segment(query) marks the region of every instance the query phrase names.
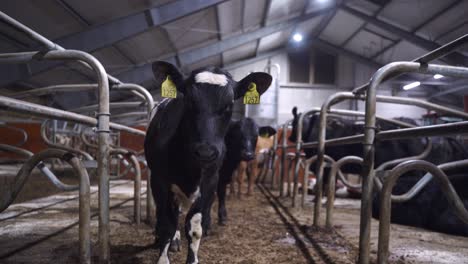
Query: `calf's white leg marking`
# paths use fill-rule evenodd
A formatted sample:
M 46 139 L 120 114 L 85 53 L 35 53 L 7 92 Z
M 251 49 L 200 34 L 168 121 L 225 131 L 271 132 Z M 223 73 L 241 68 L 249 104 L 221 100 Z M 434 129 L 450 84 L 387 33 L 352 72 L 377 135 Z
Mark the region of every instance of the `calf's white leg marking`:
M 197 264 L 198 262 L 198 251 L 202 234 L 202 224 L 201 226 L 202 219 L 202 215 L 201 213 L 197 213 L 192 216 L 192 217 L 190 221 L 190 227 L 189 234 L 192 240 L 191 239 L 190 247 L 192 251 L 194 254 L 194 260 L 193 264 Z
M 158 260 L 157 264 L 170 264 L 170 262 L 168 256 L 168 250 L 170 243 L 167 243 L 165 247 L 164 248 L 163 252 L 161 252 L 161 254 Z
M 185 193 L 180 189 L 180 187 L 175 184 L 171 184 L 171 190 L 174 194 L 175 195 L 175 199 L 179 202 L 180 206 L 179 210 L 184 211 L 182 212 L 187 212 L 188 210 L 195 201 L 201 196 L 200 189 L 201 188 L 197 187 L 196 191 L 189 196 L 191 197 L 187 197 Z

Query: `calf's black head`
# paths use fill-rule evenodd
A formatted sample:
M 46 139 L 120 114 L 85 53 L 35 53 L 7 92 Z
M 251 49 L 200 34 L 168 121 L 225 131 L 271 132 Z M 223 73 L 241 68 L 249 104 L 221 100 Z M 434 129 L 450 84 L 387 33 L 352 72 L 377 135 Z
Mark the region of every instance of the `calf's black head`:
M 272 78 L 269 74 L 258 72 L 250 74 L 238 82 L 234 81 L 229 73 L 217 67 L 209 67 L 193 71 L 189 77 L 185 79 L 176 67 L 170 63 L 158 61 L 154 63 L 152 67 L 156 82 L 158 87 L 169 79 L 175 86 L 177 90 L 177 98 L 183 101 L 183 108 L 178 111 L 183 111 L 182 118 L 178 128 L 183 130 L 186 149 L 198 163 L 202 165 L 211 164 L 220 158 L 224 147 L 224 139 L 230 120 L 232 113 L 232 108 L 234 100 L 243 97 L 251 85 L 255 84 L 258 93 L 261 94 L 267 90 L 271 83 Z
M 307 142 L 309 138 L 311 138 L 317 135 L 318 135 L 318 130 L 314 129 L 316 128 L 315 124 L 319 121 L 318 119 L 318 115 L 310 115 L 312 116 L 305 117 L 303 120 L 302 134 L 301 134 L 303 142 Z M 301 113 L 297 113 L 297 106 L 292 109 L 293 118 L 292 125 L 292 130 L 290 135 L 288 139 L 292 142 L 296 142 L 297 140 L 297 128 L 299 120 Z
M 255 154 L 258 136 L 264 136 L 269 137 L 275 134 L 276 130 L 273 128 L 268 126 L 259 128 L 253 119 L 249 118 L 245 118 L 238 121 L 231 123 L 230 127 L 225 139 L 228 149 L 232 151 L 236 151 L 240 159 L 244 161 L 249 161 L 255 159 Z

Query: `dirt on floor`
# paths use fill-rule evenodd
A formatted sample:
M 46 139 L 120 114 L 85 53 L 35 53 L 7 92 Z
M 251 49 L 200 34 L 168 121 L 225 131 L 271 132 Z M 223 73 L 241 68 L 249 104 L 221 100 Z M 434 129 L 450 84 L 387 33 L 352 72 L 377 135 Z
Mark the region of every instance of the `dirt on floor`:
M 328 263 L 349 264 L 356 263 L 359 227 L 359 200 L 336 198 L 333 229 L 312 227 L 312 196 L 308 196 L 304 209 L 298 203 L 295 208 L 291 208 L 291 198 L 277 199 L 277 194 L 263 188 L 257 188 L 252 197 L 244 196 L 241 201 L 231 196 L 227 202 L 229 220 L 226 226 L 217 226 L 216 202 L 212 214 L 213 223 L 210 236 L 202 238 L 199 254 L 200 263 Z M 0 214 L 0 263 L 78 263 L 77 192 L 58 194 L 13 205 L 8 209 Z M 143 223 L 137 226 L 133 222 L 133 183 L 129 181 L 113 181 L 111 189 L 111 263 L 156 263 L 159 252 L 154 247 L 153 227 Z M 452 236 L 399 225 L 391 225 L 390 263 L 468 263 L 468 238 Z M 91 225 L 93 262 L 97 263 L 97 188 L 93 187 L 92 201 L 93 217 Z M 371 238 L 371 259 L 375 264 L 376 255 L 378 222 L 373 219 Z M 172 263 L 185 263 L 187 243 L 183 237 L 182 251 L 169 254 Z M 320 222 L 323 226 L 325 211 L 323 207 Z M 142 212 L 145 212 L 145 199 L 142 199 Z

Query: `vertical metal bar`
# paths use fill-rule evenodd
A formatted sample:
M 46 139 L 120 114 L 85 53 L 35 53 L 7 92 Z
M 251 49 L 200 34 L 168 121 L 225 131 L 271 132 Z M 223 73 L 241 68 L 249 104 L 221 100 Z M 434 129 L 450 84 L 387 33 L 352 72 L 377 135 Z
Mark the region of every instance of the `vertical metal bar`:
M 280 180 L 279 184 L 280 192 L 280 197 L 284 197 L 284 185 L 285 173 L 289 173 L 285 170 L 287 170 L 286 163 L 287 165 L 287 154 L 286 156 L 287 148 L 287 136 L 288 126 L 290 122 L 291 121 L 288 121 L 284 123 L 282 131 L 282 150 L 281 154 L 280 173 Z
M 139 225 L 141 220 L 141 170 L 140 165 L 138 160 L 134 154 L 130 154 L 130 158 L 133 164 L 134 170 L 135 168 L 134 177 L 135 177 L 134 182 L 134 219 L 136 224 Z

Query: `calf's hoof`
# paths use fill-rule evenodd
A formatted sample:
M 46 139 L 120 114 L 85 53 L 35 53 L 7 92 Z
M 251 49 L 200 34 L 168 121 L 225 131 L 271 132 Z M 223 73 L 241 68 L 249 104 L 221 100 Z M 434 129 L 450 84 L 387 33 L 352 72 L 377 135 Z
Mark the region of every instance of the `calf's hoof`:
M 171 252 L 177 252 L 181 251 L 180 239 L 174 239 L 176 240 L 172 240 L 170 245 L 169 250 Z
M 226 221 L 228 220 L 224 219 L 219 219 L 218 221 L 218 225 L 222 226 L 226 226 Z

